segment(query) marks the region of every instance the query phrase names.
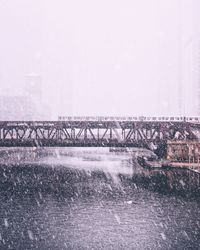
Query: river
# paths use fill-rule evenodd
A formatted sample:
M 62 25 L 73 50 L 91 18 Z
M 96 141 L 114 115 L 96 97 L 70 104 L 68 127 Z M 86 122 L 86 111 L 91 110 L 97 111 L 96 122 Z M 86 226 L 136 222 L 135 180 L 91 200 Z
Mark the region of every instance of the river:
M 10 149 L 6 151 L 1 150 L 0 171 L 0 199 L 1 203 L 0 216 L 0 249 L 24 250 L 29 249 L 60 249 L 147 249 L 200 249 L 200 214 L 199 175 L 185 170 L 169 169 L 161 170 L 146 170 L 138 166 L 132 153 L 110 153 L 108 149 L 81 149 L 52 149 L 48 151 L 41 151 Z

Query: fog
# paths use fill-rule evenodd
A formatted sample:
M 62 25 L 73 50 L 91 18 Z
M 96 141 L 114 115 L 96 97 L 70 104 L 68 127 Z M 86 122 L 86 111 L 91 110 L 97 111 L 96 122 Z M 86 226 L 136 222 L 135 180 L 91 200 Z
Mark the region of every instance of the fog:
M 0 86 L 1 96 L 7 96 L 32 95 L 29 84 L 36 79 L 38 85 L 43 107 L 41 113 L 45 113 L 47 109 L 51 111 L 51 119 L 57 119 L 57 115 L 199 115 L 199 108 L 200 64 L 198 59 L 200 55 L 199 30 L 199 18 L 200 2 L 196 0 L 117 0 L 85 1 L 77 0 L 73 1 L 59 0 L 0 0 L 0 7 Z M 40 102 L 36 99 L 38 109 L 40 109 Z

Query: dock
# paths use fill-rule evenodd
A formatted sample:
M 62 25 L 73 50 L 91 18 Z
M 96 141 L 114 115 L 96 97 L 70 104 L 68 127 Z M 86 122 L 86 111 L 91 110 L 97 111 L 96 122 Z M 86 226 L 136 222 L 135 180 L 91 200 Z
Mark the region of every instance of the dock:
M 178 168 L 176 167 L 188 169 L 198 173 L 200 173 L 200 163 L 195 163 L 179 162 L 172 162 L 168 165 L 171 167 L 175 167 Z

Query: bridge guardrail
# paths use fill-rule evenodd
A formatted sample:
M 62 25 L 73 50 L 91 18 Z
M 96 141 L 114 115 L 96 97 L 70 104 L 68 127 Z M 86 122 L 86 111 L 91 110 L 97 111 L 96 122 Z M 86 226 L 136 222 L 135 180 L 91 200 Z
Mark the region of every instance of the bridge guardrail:
M 126 116 L 128 117 L 122 116 L 59 116 L 58 119 L 58 121 L 101 121 L 141 121 L 156 122 L 154 121 L 163 122 L 171 122 L 169 121 L 178 122 L 187 122 L 200 123 L 200 117 L 192 116 L 188 117 L 180 116 L 158 116 L 160 117 L 152 116 Z

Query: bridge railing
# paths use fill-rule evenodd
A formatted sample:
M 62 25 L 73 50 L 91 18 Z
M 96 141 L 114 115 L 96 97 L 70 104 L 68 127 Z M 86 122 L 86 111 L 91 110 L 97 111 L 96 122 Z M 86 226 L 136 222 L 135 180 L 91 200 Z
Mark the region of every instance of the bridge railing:
M 138 121 L 157 122 L 185 122 L 200 123 L 200 117 L 196 117 L 190 116 L 191 117 L 175 116 L 161 116 L 159 117 L 153 116 L 112 116 L 59 116 L 58 119 L 58 121 L 101 121 Z

